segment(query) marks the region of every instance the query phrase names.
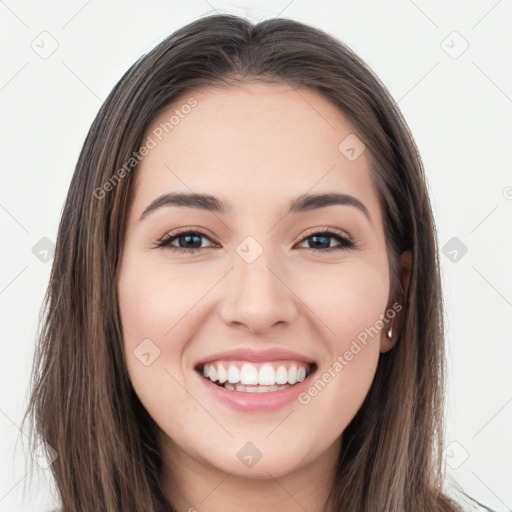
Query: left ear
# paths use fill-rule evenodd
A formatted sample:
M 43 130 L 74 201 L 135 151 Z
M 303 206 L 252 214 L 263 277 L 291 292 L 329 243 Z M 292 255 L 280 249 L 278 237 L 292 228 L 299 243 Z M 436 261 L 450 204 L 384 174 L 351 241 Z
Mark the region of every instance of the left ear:
M 392 297 L 386 311 L 392 310 L 396 312 L 395 316 L 386 323 L 381 331 L 380 340 L 380 352 L 383 353 L 388 351 L 393 348 L 398 338 L 399 332 L 403 323 L 403 314 L 405 299 L 408 289 L 412 265 L 412 254 L 409 250 L 403 252 L 400 257 L 399 264 L 399 277 L 402 285 L 403 293 L 399 305 L 401 306 L 399 311 L 392 306 L 396 301 L 396 297 Z M 391 328 L 391 338 L 388 334 Z

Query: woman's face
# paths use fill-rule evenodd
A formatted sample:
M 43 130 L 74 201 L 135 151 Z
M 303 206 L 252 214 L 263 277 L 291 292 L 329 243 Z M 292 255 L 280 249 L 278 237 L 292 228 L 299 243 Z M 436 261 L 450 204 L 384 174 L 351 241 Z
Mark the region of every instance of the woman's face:
M 392 347 L 385 334 L 396 311 L 391 297 L 387 255 L 379 203 L 369 175 L 369 157 L 346 119 L 327 99 L 313 91 L 274 84 L 249 83 L 228 88 L 211 87 L 182 98 L 155 119 L 144 140 L 149 150 L 137 169 L 122 256 L 118 286 L 127 367 L 137 396 L 162 431 L 162 449 L 172 458 L 241 476 L 257 478 L 278 477 L 321 460 L 333 462 L 339 449 L 340 435 L 359 409 L 371 385 L 380 352 Z M 212 198 L 173 202 L 161 199 L 167 194 L 205 194 Z M 337 202 L 303 200 L 306 195 L 339 194 Z

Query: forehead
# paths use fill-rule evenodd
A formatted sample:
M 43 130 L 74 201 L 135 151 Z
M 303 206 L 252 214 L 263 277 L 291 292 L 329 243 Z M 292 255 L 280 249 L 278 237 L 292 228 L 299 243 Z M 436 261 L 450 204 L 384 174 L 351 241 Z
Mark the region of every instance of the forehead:
M 290 197 L 309 192 L 334 191 L 358 196 L 375 207 L 376 198 L 369 173 L 367 151 L 363 151 L 355 160 L 349 160 L 343 151 L 345 140 L 354 141 L 355 130 L 340 110 L 321 94 L 306 88 L 295 89 L 287 85 L 252 82 L 228 87 L 211 87 L 190 92 L 176 100 L 153 120 L 145 135 L 153 140 L 154 146 L 136 168 L 135 201 L 140 211 L 143 205 L 160 193 L 171 191 L 203 192 L 213 194 L 235 208 L 252 203 L 280 203 Z

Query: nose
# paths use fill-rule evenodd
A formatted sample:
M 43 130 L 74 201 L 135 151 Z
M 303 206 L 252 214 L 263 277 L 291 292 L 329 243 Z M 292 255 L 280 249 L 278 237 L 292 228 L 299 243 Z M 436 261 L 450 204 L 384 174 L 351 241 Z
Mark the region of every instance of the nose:
M 286 279 L 287 275 L 271 256 L 268 251 L 263 251 L 256 260 L 249 263 L 236 254 L 234 259 L 233 268 L 226 278 L 224 296 L 221 308 L 221 318 L 228 326 L 240 328 L 255 334 L 271 333 L 292 323 L 298 314 L 298 305 L 299 299 Z

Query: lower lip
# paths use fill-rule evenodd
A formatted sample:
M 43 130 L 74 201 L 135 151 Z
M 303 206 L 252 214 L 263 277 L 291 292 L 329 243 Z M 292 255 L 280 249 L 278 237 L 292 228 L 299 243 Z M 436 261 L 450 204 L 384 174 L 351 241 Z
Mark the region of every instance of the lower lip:
M 209 393 L 220 402 L 234 409 L 245 412 L 256 411 L 271 411 L 279 409 L 295 401 L 300 393 L 304 392 L 310 384 L 310 380 L 315 371 L 312 371 L 303 381 L 283 390 L 260 393 L 242 392 L 230 390 L 215 384 L 198 373 L 198 376 L 205 386 Z

